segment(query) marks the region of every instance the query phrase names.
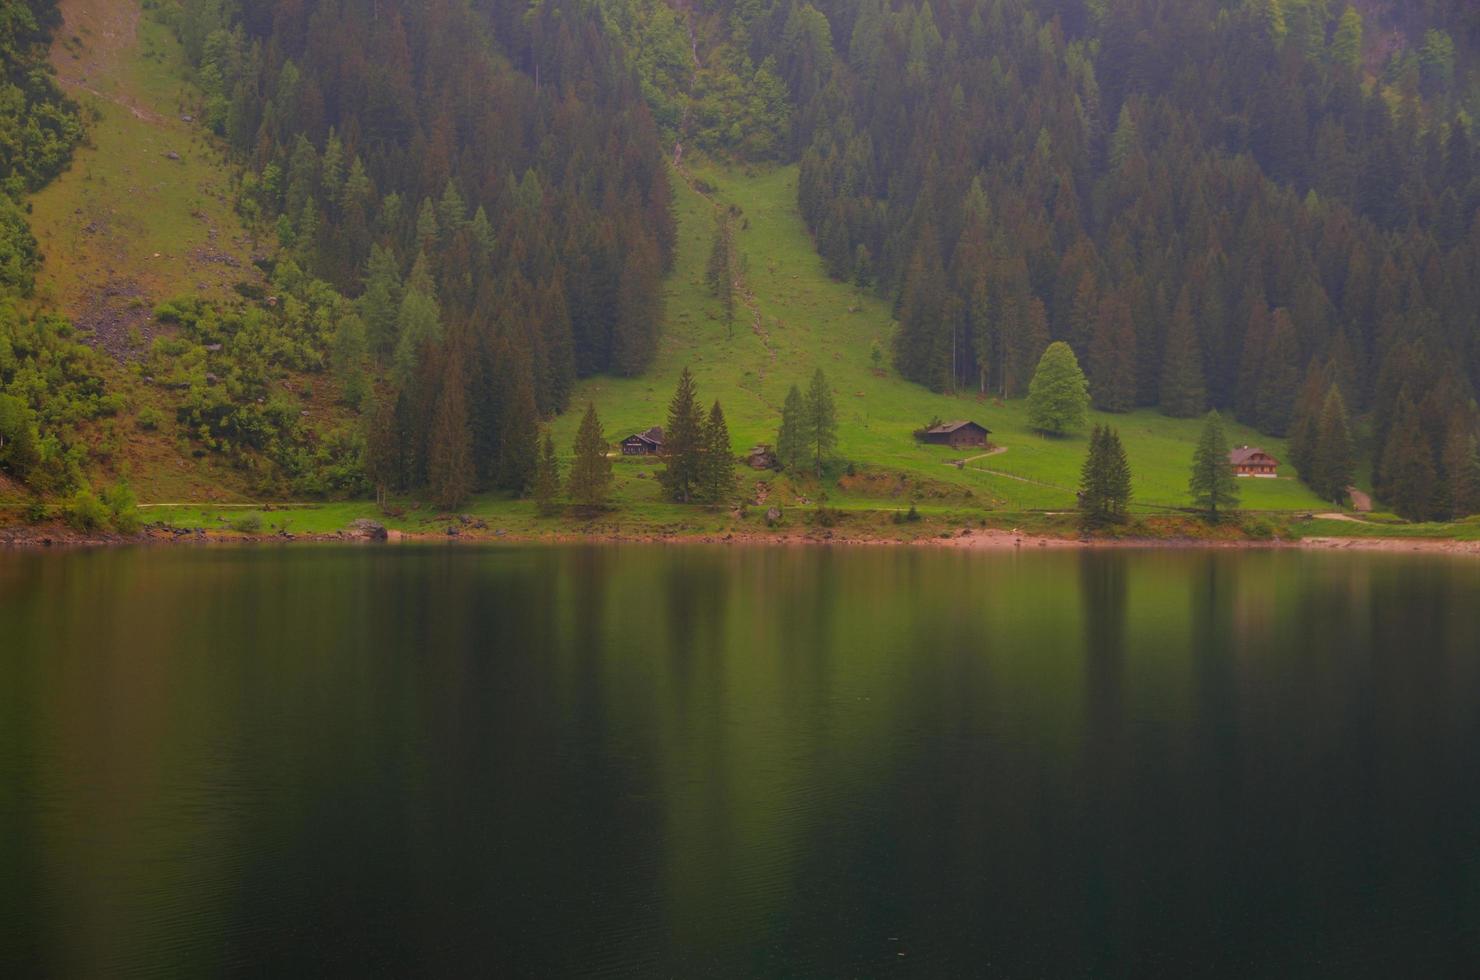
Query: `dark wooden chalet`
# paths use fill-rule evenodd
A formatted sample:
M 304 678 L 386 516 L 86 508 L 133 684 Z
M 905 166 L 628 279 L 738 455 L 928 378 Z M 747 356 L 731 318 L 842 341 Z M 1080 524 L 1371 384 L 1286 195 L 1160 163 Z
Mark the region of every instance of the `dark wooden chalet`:
M 1272 478 L 1276 476 L 1279 460 L 1258 447 L 1241 446 L 1233 449 L 1228 456 L 1237 476 Z
M 975 422 L 962 420 L 946 423 L 928 428 L 917 434 L 920 441 L 928 444 L 947 445 L 953 448 L 987 447 L 990 430 Z
M 655 426 L 641 433 L 634 434 L 621 441 L 621 453 L 626 456 L 657 455 L 661 454 L 663 447 L 663 431 L 661 427 Z

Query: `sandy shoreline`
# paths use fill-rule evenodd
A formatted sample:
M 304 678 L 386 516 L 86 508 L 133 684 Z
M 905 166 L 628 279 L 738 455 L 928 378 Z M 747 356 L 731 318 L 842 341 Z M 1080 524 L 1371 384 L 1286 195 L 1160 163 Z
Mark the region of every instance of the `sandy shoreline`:
M 165 529 L 155 525 L 136 535 L 78 532 L 64 526 L 0 526 L 0 549 L 83 548 L 168 545 L 365 544 L 534 545 L 635 544 L 755 546 L 896 546 L 988 551 L 1035 550 L 1283 550 L 1441 553 L 1480 556 L 1480 541 L 1422 538 L 1312 537 L 1295 540 L 1224 540 L 1189 538 L 1065 538 L 994 529 L 965 529 L 942 535 L 903 537 L 857 535 L 826 530 L 692 534 L 611 531 L 532 534 L 461 530 L 458 534 L 388 530 L 382 539 L 350 531 L 315 533 L 243 534 Z

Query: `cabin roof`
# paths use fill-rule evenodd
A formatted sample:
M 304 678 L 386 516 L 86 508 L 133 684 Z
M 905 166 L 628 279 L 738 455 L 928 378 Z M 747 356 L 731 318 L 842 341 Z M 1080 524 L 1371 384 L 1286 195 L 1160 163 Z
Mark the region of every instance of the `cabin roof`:
M 980 430 L 985 433 L 991 432 L 986 427 L 969 420 L 958 420 L 937 425 L 926 430 L 928 434 L 949 434 L 966 427 L 972 427 Z
M 661 445 L 663 442 L 663 432 L 662 428 L 658 426 L 654 426 L 643 432 L 633 434 L 623 441 L 629 441 L 636 439 L 654 445 Z
M 1236 466 L 1256 461 L 1268 461 L 1274 463 L 1278 462 L 1274 457 L 1259 447 L 1241 446 L 1230 451 L 1229 456 L 1230 462 Z

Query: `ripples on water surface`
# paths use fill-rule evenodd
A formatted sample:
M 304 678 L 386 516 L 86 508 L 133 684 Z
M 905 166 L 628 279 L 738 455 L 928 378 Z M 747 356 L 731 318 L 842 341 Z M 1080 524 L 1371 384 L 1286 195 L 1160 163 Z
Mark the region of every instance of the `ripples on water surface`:
M 0 972 L 9 976 L 254 973 L 714 976 L 1467 975 L 1480 948 L 1480 561 L 1407 556 L 1268 553 L 972 554 L 903 550 L 633 548 L 258 548 L 0 555 Z

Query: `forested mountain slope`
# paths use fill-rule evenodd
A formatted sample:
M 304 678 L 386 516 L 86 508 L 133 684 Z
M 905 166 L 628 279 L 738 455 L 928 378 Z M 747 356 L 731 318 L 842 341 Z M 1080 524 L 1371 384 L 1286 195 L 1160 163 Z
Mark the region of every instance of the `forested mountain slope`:
M 1096 406 L 1116 412 L 1147 404 L 1179 417 L 1221 407 L 1270 434 L 1295 434 L 1298 457 L 1308 457 L 1317 417 L 1334 389 L 1353 413 L 1371 418 L 1371 455 L 1378 484 L 1406 513 L 1424 515 L 1480 509 L 1474 484 L 1474 386 L 1480 378 L 1480 224 L 1472 132 L 1480 15 L 1463 0 L 1408 4 L 1314 0 L 910 0 L 718 1 L 693 7 L 698 39 L 728 58 L 739 86 L 749 65 L 769 66 L 788 88 L 778 141 L 802 162 L 798 202 L 833 276 L 878 287 L 897 304 L 896 363 L 904 374 L 939 391 L 966 387 L 1019 396 L 1048 340 L 1068 340 L 1088 365 Z M 1429 475 L 1410 486 L 1387 478 L 1387 459 L 1428 460 Z M 701 116 L 691 116 L 685 134 L 713 144 Z

